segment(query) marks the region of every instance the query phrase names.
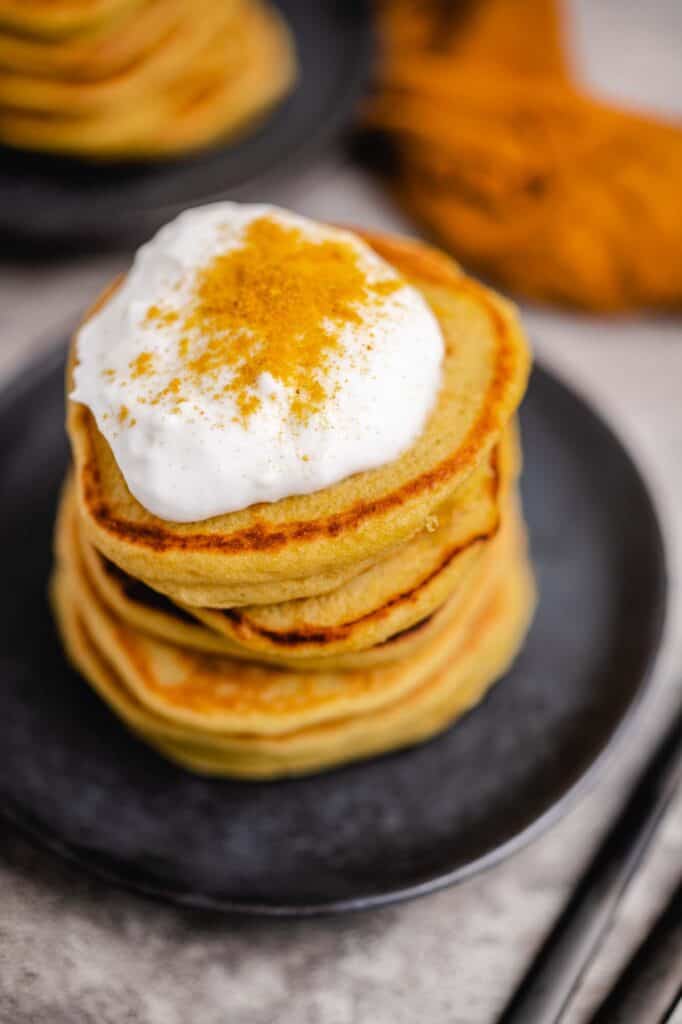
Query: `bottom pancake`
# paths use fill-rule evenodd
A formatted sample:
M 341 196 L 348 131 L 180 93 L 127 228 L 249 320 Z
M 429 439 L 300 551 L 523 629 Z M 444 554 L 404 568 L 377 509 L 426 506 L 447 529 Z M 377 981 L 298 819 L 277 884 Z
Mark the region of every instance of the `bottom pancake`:
M 534 592 L 519 517 L 504 549 L 500 550 L 497 569 L 472 601 L 470 610 L 454 614 L 422 652 L 389 669 L 329 674 L 293 672 L 241 664 L 225 657 L 198 656 L 138 635 L 99 603 L 95 594 L 76 584 L 73 565 L 60 564 L 53 580 L 53 598 L 61 631 L 71 660 L 126 723 L 166 756 L 198 772 L 248 778 L 271 778 L 312 772 L 416 743 L 440 731 L 475 704 L 507 668 L 522 642 L 533 610 Z

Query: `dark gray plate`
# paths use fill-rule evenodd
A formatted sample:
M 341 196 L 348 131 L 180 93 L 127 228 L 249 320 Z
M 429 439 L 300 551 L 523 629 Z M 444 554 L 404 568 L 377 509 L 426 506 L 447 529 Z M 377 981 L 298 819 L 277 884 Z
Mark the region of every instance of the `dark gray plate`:
M 369 0 L 274 0 L 283 11 L 296 40 L 299 69 L 298 83 L 289 97 L 249 134 L 233 145 L 215 147 L 190 158 L 154 163 L 122 163 L 104 164 L 0 149 L 0 237 L 41 244 L 42 255 L 53 246 L 132 242 L 142 239 L 185 206 L 223 196 L 239 196 L 241 188 L 300 165 L 310 154 L 337 136 L 351 119 L 369 74 L 373 46 Z
M 633 463 L 606 425 L 578 398 L 542 369 L 535 370 L 522 415 L 525 449 L 524 495 L 541 598 L 529 641 L 513 669 L 482 704 L 446 734 L 417 748 L 304 780 L 259 784 L 203 780 L 170 765 L 132 737 L 66 664 L 55 635 L 45 597 L 55 502 L 68 455 L 63 435 L 62 355 L 32 369 L 0 399 L 0 476 L 4 493 L 0 531 L 3 571 L 0 604 L 3 631 L 0 646 L 0 806 L 9 817 L 55 851 L 116 882 L 178 902 L 250 913 L 301 914 L 370 906 L 433 890 L 497 862 L 559 817 L 641 697 L 659 643 L 664 615 L 666 569 L 658 523 L 648 493 Z

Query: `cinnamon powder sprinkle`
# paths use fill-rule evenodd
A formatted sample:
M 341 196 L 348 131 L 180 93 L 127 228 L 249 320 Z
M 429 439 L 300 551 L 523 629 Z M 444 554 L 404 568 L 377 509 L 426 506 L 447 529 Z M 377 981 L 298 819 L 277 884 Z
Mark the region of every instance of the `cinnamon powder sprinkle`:
M 219 374 L 228 366 L 233 374 L 223 391 L 232 395 L 244 425 L 262 403 L 255 389 L 262 374 L 267 372 L 289 390 L 291 414 L 302 422 L 321 409 L 328 395 L 328 372 L 335 356 L 342 353 L 341 331 L 348 325 L 361 326 L 384 299 L 404 285 L 396 276 L 370 281 L 359 263 L 357 250 L 344 241 L 316 240 L 305 236 L 300 230 L 263 215 L 247 227 L 241 245 L 218 255 L 197 274 L 190 308 L 179 316 L 151 305 L 145 320 L 162 327 L 180 319 L 182 334 L 177 346 L 184 373 L 152 400 L 157 401 L 171 393 L 175 402 L 182 399 L 183 384 L 190 383 L 214 394 Z M 152 355 L 143 351 L 130 366 L 134 377 L 152 372 Z
M 137 378 L 151 374 L 153 367 L 153 358 L 152 353 L 144 351 L 131 361 L 130 366 L 133 378 Z M 150 307 L 153 309 L 157 307 Z M 149 317 L 149 310 L 147 315 Z

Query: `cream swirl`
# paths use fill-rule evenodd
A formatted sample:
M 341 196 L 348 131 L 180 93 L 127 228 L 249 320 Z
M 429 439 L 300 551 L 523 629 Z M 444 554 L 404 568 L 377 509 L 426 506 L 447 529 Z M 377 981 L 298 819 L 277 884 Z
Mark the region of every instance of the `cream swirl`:
M 353 474 L 392 462 L 416 440 L 435 401 L 440 383 L 444 342 L 436 319 L 421 295 L 357 236 L 272 207 L 222 202 L 186 211 L 142 247 L 120 288 L 79 330 L 72 400 L 87 404 L 110 447 L 130 491 L 147 510 L 170 522 L 196 521 L 286 497 L 318 491 Z

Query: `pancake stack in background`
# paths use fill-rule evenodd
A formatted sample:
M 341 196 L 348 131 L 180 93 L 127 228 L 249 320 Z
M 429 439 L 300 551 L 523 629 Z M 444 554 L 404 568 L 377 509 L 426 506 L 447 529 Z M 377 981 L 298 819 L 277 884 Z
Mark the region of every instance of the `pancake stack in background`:
M 75 462 L 64 489 L 57 525 L 53 598 L 60 629 L 71 660 L 128 726 L 167 756 L 194 770 L 221 775 L 262 778 L 311 772 L 416 743 L 443 729 L 476 703 L 509 666 L 523 641 L 535 602 L 517 486 L 521 459 L 514 414 L 525 388 L 530 356 L 511 306 L 465 276 L 448 259 L 418 243 L 377 236 L 361 236 L 425 297 L 438 319 L 446 343 L 442 381 L 435 408 L 415 444 L 394 461 L 310 494 L 260 504 L 198 523 L 170 523 L 146 511 L 130 494 L 111 450 L 86 406 L 71 401 L 67 423 Z
M 177 155 L 239 134 L 288 92 L 296 76 L 296 63 L 293 42 L 284 21 L 272 6 L 260 0 L 93 0 L 0 0 L 0 141 L 16 147 L 96 158 L 150 158 Z
M 679 123 L 620 108 L 593 96 L 575 71 L 581 63 L 570 50 L 572 5 L 556 0 L 375 0 L 379 53 L 373 90 L 365 105 L 363 151 L 379 172 L 399 204 L 466 266 L 514 294 L 601 313 L 652 307 L 682 308 L 682 206 L 678 199 L 682 173 L 682 129 Z

